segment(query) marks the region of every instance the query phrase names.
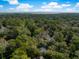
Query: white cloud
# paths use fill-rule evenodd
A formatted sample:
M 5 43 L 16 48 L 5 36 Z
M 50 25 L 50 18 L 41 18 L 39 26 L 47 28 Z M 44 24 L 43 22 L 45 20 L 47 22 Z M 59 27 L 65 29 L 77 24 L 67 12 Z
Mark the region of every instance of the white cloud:
M 67 7 L 66 12 L 75 12 L 76 10 L 72 8 L 68 8 Z
M 21 4 L 17 6 L 16 9 L 19 10 L 27 10 L 33 7 L 32 5 L 28 4 Z
M 0 8 L 3 8 L 3 5 L 0 5 Z
M 16 7 L 18 8 L 22 8 L 25 9 L 34 7 L 30 5 L 26 3 L 27 4 L 21 4 Z
M 61 12 L 66 11 L 62 8 L 66 8 L 66 9 L 70 7 L 72 5 L 67 3 L 65 4 L 60 4 L 57 2 L 51 2 L 49 3 L 43 2 L 43 5 L 33 10 L 35 12 Z
M 33 6 L 27 3 L 21 3 L 23 4 L 18 4 L 20 5 L 16 6 L 16 8 L 9 8 L 10 11 L 16 11 L 14 12 L 25 11 L 30 11 L 30 10 Z
M 68 7 L 72 5 L 68 4 L 63 4 L 60 6 L 64 7 Z
M 9 2 L 9 4 L 16 5 L 14 4 L 19 4 L 18 0 L 3 0 Z
M 58 3 L 56 2 L 51 2 L 47 5 L 54 6 L 58 5 Z
M 44 9 L 53 8 L 63 8 L 56 2 L 51 2 L 46 5 L 41 6 L 41 8 L 46 8 Z
M 64 7 L 68 7 L 72 5 L 68 4 L 60 4 L 56 2 L 51 2 L 45 5 L 41 6 L 41 8 L 48 9 L 48 8 L 51 9 L 59 9 Z
M 42 5 L 39 6 L 39 7 L 35 7 L 34 6 L 27 3 L 20 3 L 15 8 L 9 8 L 10 11 L 14 11 L 14 12 L 64 12 L 65 11 L 65 12 L 74 12 L 74 9 L 70 8 L 71 7 L 71 4 L 68 3 L 61 4 L 57 2 L 50 2 L 50 3 L 43 2 Z M 34 7 L 34 8 L 33 8 Z
M 74 7 L 79 7 L 79 2 L 75 4 L 77 5 Z

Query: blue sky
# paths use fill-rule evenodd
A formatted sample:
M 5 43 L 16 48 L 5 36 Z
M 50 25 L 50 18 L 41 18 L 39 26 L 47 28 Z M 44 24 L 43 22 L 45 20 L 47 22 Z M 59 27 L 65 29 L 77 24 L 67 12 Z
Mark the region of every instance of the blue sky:
M 0 12 L 79 12 L 79 0 L 0 0 Z

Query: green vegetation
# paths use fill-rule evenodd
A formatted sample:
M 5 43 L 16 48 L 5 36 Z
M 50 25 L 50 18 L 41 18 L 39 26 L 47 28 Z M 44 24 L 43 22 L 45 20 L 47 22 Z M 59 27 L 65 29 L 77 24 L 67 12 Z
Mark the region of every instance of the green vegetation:
M 79 14 L 1 14 L 0 17 L 0 59 L 79 59 Z

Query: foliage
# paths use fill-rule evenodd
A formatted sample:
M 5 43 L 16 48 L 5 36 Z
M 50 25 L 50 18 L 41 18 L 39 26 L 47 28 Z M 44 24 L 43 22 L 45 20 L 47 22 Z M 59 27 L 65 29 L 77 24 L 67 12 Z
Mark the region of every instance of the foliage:
M 16 13 L 12 14 L 1 14 L 0 17 L 0 59 L 42 59 L 40 58 L 45 59 L 79 59 L 79 16 L 78 12 L 76 15 L 75 13 L 69 14 L 19 14 Z

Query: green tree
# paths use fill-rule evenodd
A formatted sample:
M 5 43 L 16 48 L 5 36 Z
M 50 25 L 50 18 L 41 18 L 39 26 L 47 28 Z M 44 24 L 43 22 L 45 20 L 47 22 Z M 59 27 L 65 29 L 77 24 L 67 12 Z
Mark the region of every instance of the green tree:
M 23 50 L 19 48 L 17 49 L 12 53 L 12 57 L 9 59 L 31 59 L 27 56 L 26 51 Z

